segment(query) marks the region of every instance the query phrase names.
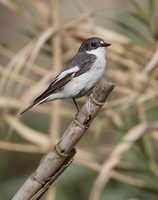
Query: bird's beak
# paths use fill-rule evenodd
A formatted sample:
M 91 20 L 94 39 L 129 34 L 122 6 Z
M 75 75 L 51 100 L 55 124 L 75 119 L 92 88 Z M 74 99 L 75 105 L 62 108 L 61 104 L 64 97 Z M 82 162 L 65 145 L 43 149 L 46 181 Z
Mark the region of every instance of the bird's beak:
M 107 47 L 111 45 L 110 43 L 105 43 L 105 42 L 100 45 L 103 47 Z

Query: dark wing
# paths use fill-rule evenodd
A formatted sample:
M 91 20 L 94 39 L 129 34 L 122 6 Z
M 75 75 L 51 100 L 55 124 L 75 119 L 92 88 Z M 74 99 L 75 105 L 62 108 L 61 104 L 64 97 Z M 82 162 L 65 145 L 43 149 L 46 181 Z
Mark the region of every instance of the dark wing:
M 72 68 L 74 66 L 79 66 L 79 67 L 82 71 L 84 67 L 85 69 L 89 66 L 91 67 L 92 65 L 95 61 L 96 60 L 96 56 L 92 54 L 87 54 L 83 52 L 79 52 L 77 55 L 72 58 L 72 61 L 71 59 L 67 66 L 69 66 L 64 69 L 65 70 Z
M 90 69 L 92 65 L 95 62 L 96 58 L 97 57 L 91 54 L 86 54 L 81 52 L 76 55 L 68 65 L 54 80 L 49 86 L 46 91 L 45 91 L 38 97 L 34 100 L 34 103 L 38 103 L 42 100 L 50 95 L 60 89 L 66 84 L 70 81 L 71 81 L 73 77 L 76 77 L 81 75 Z M 70 74 L 69 70 L 75 68 L 77 65 L 79 69 L 76 71 L 72 71 Z M 66 72 L 66 71 L 68 72 L 65 76 L 60 79 L 60 74 L 61 76 L 62 72 Z
M 49 96 L 53 93 L 61 88 L 73 78 L 73 74 L 75 73 L 70 73 L 68 74 L 61 79 L 59 81 L 57 78 L 57 81 L 53 81 L 45 91 L 38 97 L 34 100 L 34 103 L 37 104 L 41 101 Z
M 22 114 L 34 106 L 38 104 L 44 103 L 47 101 L 42 101 L 51 95 L 53 93 L 60 89 L 66 84 L 70 81 L 71 81 L 73 77 L 77 77 L 81 75 L 90 69 L 94 62 L 95 62 L 96 58 L 97 57 L 91 54 L 87 54 L 80 52 L 73 58 L 65 69 L 59 74 L 49 86 L 41 95 L 36 98 L 30 106 L 20 113 L 21 114 Z M 70 69 L 74 69 L 72 68 L 75 67 L 78 66 L 79 69 L 77 71 L 69 73 Z M 64 77 L 60 78 L 60 76 L 62 73 L 67 71 L 68 72 Z
M 42 99 L 43 100 L 49 96 L 54 92 L 59 89 L 71 80 L 72 78 L 73 73 L 70 73 L 68 74 L 62 79 L 56 82 L 55 80 L 51 83 L 49 87 L 39 96 L 34 100 L 32 104 L 21 112 L 20 111 L 20 115 L 22 114 L 34 106 L 38 104 L 40 104 L 45 102 L 47 101 L 43 101 L 42 103 Z

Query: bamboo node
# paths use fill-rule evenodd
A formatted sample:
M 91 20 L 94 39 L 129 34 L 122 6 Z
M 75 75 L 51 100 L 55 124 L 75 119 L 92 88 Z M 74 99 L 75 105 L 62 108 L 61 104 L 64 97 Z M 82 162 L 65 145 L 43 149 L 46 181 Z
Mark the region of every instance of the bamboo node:
M 33 180 L 37 181 L 39 184 L 43 186 L 43 184 L 44 186 L 46 182 L 42 180 L 38 177 L 36 176 L 36 172 L 32 174 L 30 178 Z
M 93 103 L 98 106 L 103 106 L 104 104 L 104 102 L 99 102 L 94 98 L 92 92 L 90 96 L 90 97 Z
M 55 146 L 55 149 L 57 153 L 60 157 L 68 157 L 70 155 L 66 153 L 65 152 L 63 148 L 62 150 L 60 146 L 58 142 Z
M 84 130 L 88 129 L 89 125 L 85 124 L 83 124 L 75 117 L 74 123 L 82 129 Z

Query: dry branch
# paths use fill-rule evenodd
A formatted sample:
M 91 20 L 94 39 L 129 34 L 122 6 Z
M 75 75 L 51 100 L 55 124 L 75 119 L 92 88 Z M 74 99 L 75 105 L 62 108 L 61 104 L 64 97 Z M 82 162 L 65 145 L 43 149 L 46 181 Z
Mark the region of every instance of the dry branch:
M 123 154 L 133 146 L 134 142 L 144 135 L 147 132 L 151 132 L 151 130 L 153 130 L 158 129 L 158 123 L 156 122 L 152 124 L 142 123 L 133 128 L 126 134 L 118 145 L 114 148 L 109 157 L 103 164 L 98 176 L 96 180 L 93 185 L 89 200 L 96 200 L 100 199 L 103 189 L 110 178 L 110 174 L 113 169 L 120 161 Z
M 15 129 L 19 135 L 28 141 L 29 141 L 35 144 L 40 146 L 45 147 L 49 146 L 50 142 L 48 137 L 42 133 L 38 131 L 34 130 L 27 126 L 11 115 L 7 114 L 5 114 L 4 117 L 5 122 L 9 124 L 11 128 Z
M 117 181 L 130 185 L 130 186 L 138 188 L 142 190 L 151 192 L 157 194 L 158 194 L 158 187 L 156 185 L 146 182 L 143 180 L 133 177 L 124 174 L 116 171 L 114 170 L 112 170 L 109 175 L 111 178 Z M 86 167 L 89 169 L 90 169 L 99 173 L 102 167 L 101 164 L 98 163 L 92 159 L 86 160 L 80 159 L 78 158 L 80 157 L 76 156 L 77 159 L 75 160 L 76 162 L 77 163 Z
M 30 70 L 36 74 L 41 75 L 39 76 L 43 76 L 43 75 L 48 73 L 48 70 L 44 68 L 43 68 L 40 66 L 34 63 L 32 63 L 29 70 Z M 16 55 L 14 52 L 9 49 L 8 49 L 5 47 L 1 45 L 0 46 L 0 54 L 1 54 L 6 58 L 9 60 L 12 60 Z
M 45 153 L 47 148 L 42 147 L 40 146 L 36 146 L 31 144 L 19 143 L 15 143 L 11 142 L 3 141 L 0 140 L 0 148 L 1 150 L 10 151 L 29 153 Z
M 52 105 L 50 111 L 49 131 L 50 138 L 51 140 L 53 145 L 55 145 L 59 139 L 60 129 L 61 120 L 60 119 L 60 108 L 61 106 L 60 101 L 55 101 Z M 60 34 L 56 34 L 51 39 L 52 59 L 51 57 L 52 72 L 53 70 L 55 74 L 58 74 L 62 65 L 62 53 L 61 42 L 61 38 Z M 60 4 L 58 0 L 51 0 L 51 7 L 50 11 L 51 21 L 50 21 L 53 28 L 57 28 L 60 27 Z M 47 192 L 46 200 L 55 200 L 56 194 L 56 187 L 52 188 Z
M 61 104 L 60 106 L 60 101 L 55 101 L 52 105 L 51 111 L 50 114 L 50 127 L 49 131 L 51 140 L 55 145 L 59 138 L 60 126 L 60 110 Z M 52 39 L 52 69 L 56 75 L 57 74 L 58 74 L 62 65 L 62 59 L 61 42 L 61 38 L 60 34 L 58 34 L 53 36 Z M 60 5 L 58 0 L 52 0 L 51 3 L 52 12 L 51 15 L 51 19 L 52 27 L 57 28 L 61 27 L 60 26 L 60 10 L 59 12 Z
M 51 185 L 57 178 L 68 166 L 70 164 L 75 153 L 74 147 L 84 134 L 87 129 L 92 121 L 100 110 L 104 103 L 106 99 L 114 88 L 114 84 L 101 82 L 101 83 L 97 85 L 80 112 L 75 118 L 69 126 L 58 143 L 53 149 L 48 152 L 41 162 L 36 171 L 36 172 L 31 175 L 24 184 L 15 195 L 12 200 L 21 200 L 21 199 L 25 200 L 32 199 L 32 200 L 39 199 L 48 189 Z

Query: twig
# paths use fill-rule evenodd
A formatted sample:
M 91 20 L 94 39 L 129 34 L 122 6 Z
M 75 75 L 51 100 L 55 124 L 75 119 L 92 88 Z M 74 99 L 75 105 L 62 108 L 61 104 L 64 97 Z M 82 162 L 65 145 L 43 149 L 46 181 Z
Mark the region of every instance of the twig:
M 13 70 L 12 72 L 12 76 L 9 75 L 11 74 L 6 73 L 7 71 L 7 69 L 1 65 L 0 66 L 0 74 L 1 74 L 3 78 L 7 79 L 7 78 L 11 79 L 9 80 L 12 81 L 13 84 L 13 81 L 17 82 L 23 85 L 29 85 L 30 87 L 30 85 L 35 83 L 36 82 L 25 77 L 20 76 L 22 75 L 16 74 Z M 5 89 L 5 86 L 4 87 Z
M 38 13 L 45 21 L 45 23 L 48 22 L 49 16 L 49 10 L 48 6 L 45 1 L 33 0 L 32 2 L 35 8 Z
M 111 171 L 110 176 L 113 179 L 127 184 L 134 187 L 142 189 L 142 190 L 151 192 L 158 193 L 158 188 L 155 186 L 147 183 L 142 180 L 139 180 L 135 178 L 125 175 L 115 171 Z M 23 144 L 8 142 L 0 141 L 0 149 L 3 150 L 19 152 L 30 153 L 45 153 L 46 151 L 46 149 L 41 149 L 43 148 L 32 145 L 28 144 Z M 96 158 L 90 153 L 84 152 L 78 149 L 78 154 L 76 155 L 75 162 L 80 165 L 82 165 L 86 167 L 91 170 L 98 172 L 101 170 L 101 165 L 94 160 Z
M 50 139 L 53 145 L 55 145 L 57 142 L 59 138 L 60 130 L 60 101 L 55 101 L 52 105 L 51 103 L 50 116 L 50 122 L 49 131 Z M 52 53 L 52 58 L 51 62 L 52 66 L 52 71 L 54 71 L 54 75 L 55 74 L 59 73 L 59 69 L 60 69 L 62 65 L 61 60 L 62 53 L 61 50 L 61 38 L 59 34 L 57 34 L 53 36 L 51 41 Z M 59 8 L 60 8 L 58 0 L 51 0 L 51 7 L 50 11 L 51 21 L 51 25 L 53 28 L 57 28 L 60 27 L 60 21 Z M 56 188 L 54 187 L 55 188 L 51 188 L 47 193 L 46 199 L 49 200 L 55 200 L 56 192 Z
M 32 46 L 34 42 L 35 41 L 32 41 L 28 44 L 16 54 L 6 67 L 5 73 L 3 75 L 0 81 L 0 94 L 5 93 L 6 93 L 6 88 L 8 84 L 10 79 L 9 80 L 9 76 L 15 67 L 19 70 L 25 62 L 28 57 L 29 54 L 32 48 Z
M 158 44 L 157 44 L 155 53 L 154 54 L 148 63 L 143 70 L 142 74 L 143 72 L 143 75 L 147 75 L 147 76 L 151 74 L 156 68 L 156 66 L 158 62 Z
M 119 49 L 118 51 L 119 53 L 123 53 L 124 52 L 120 51 L 124 49 L 122 45 L 127 45 L 131 43 L 130 39 L 127 37 L 111 30 L 104 28 L 100 26 L 95 25 L 95 26 L 88 26 L 89 25 L 87 23 L 83 24 L 77 24 L 77 26 L 74 26 L 72 32 L 75 36 L 80 38 L 81 39 L 85 39 L 93 34 L 93 35 L 97 35 L 107 40 L 107 37 L 109 41 L 113 41 L 113 43 L 118 45 L 121 44 Z M 87 18 L 91 17 L 95 12 L 93 10 L 90 16 L 89 14 Z M 88 29 L 87 30 L 87 25 L 88 27 Z M 84 30 L 86 31 L 81 31 Z
M 53 144 L 56 144 L 58 140 L 60 127 L 60 101 L 55 101 L 52 105 L 51 111 L 50 115 L 51 113 L 50 119 L 51 117 L 50 124 L 50 129 L 49 131 L 51 140 Z M 52 68 L 55 74 L 56 74 L 59 72 L 59 68 L 60 70 L 62 64 L 61 59 L 61 53 L 62 55 L 61 48 L 61 38 L 59 34 L 58 34 L 53 37 L 52 38 Z M 52 17 L 51 21 L 52 25 L 54 28 L 58 28 L 60 26 L 59 11 L 59 1 L 57 0 L 52 0 L 51 4 L 52 12 Z
M 32 153 L 45 153 L 48 148 L 40 147 L 42 146 L 37 146 L 29 144 L 16 143 L 3 141 L 0 140 L 0 149 L 2 150 L 13 151 L 17 152 Z
M 146 132 L 156 128 L 158 128 L 158 123 L 147 125 L 149 124 L 143 123 L 135 127 L 131 130 L 124 136 L 122 140 L 114 149 L 109 157 L 109 159 L 107 159 L 103 165 L 101 170 L 95 182 L 91 191 L 89 199 L 92 200 L 99 200 L 103 189 L 106 184 L 110 178 L 110 173 L 115 166 L 117 165 L 121 158 L 123 154 L 124 153 L 133 146 L 134 142 L 139 139 L 142 135 L 146 133 Z
M 53 150 L 47 153 L 38 167 L 35 173 L 30 177 L 28 179 L 13 198 L 13 200 L 19 200 L 24 199 L 22 200 L 39 199 L 40 195 L 46 192 L 50 186 L 56 179 L 65 169 L 70 163 L 75 153 L 74 147 L 84 134 L 86 130 L 92 121 L 100 110 L 106 99 L 114 88 L 114 84 L 102 82 L 96 86 L 93 91 L 92 95 L 90 96 L 80 112 L 72 122 L 67 129 L 58 143 Z
M 36 74 L 41 75 L 39 76 L 43 76 L 43 74 L 47 74 L 48 72 L 48 70 L 44 68 L 43 68 L 40 66 L 34 63 L 32 63 L 30 67 L 30 70 Z M 15 57 L 15 53 L 9 49 L 8 49 L 5 47 L 1 45 L 0 46 L 0 53 L 8 59 L 11 60 Z
M 109 175 L 111 178 L 115 180 L 129 185 L 140 189 L 145 191 L 149 191 L 149 192 L 158 194 L 158 187 L 152 184 L 146 182 L 142 180 L 138 179 L 134 177 L 129 176 L 116 171 L 112 170 Z M 92 160 L 89 161 L 89 162 L 82 160 L 79 161 L 79 163 L 77 158 L 76 161 L 76 162 L 92 170 L 98 172 L 100 172 L 101 168 L 101 165 L 98 163 Z
M 13 111 L 22 110 L 23 106 L 26 102 L 20 101 L 16 99 L 7 97 L 1 97 L 0 100 L 0 112 L 3 108 L 3 110 L 7 109 L 12 112 Z M 36 107 L 31 109 L 30 112 L 42 113 L 43 114 L 48 114 L 50 111 L 49 107 L 45 106 L 47 105 L 42 105 L 38 107 Z M 63 108 L 65 109 L 61 109 L 60 112 L 61 115 L 68 118 L 72 118 L 73 116 L 73 111 L 71 112 L 69 108 Z
M 50 143 L 49 138 L 45 135 L 37 131 L 36 131 L 25 125 L 17 119 L 14 117 L 8 114 L 5 114 L 4 119 L 10 126 L 12 128 L 16 130 L 19 135 L 20 135 L 28 141 L 29 141 L 37 145 L 39 145 L 43 147 L 48 147 Z
M 15 12 L 20 13 L 20 15 L 26 19 L 31 23 L 32 23 L 33 18 L 31 18 L 29 14 L 28 15 L 28 11 L 27 13 L 25 8 L 25 10 L 23 9 L 21 8 L 23 7 L 19 7 L 17 3 L 16 3 L 11 0 L 0 0 L 0 3 L 7 7 L 9 9 L 14 11 Z

